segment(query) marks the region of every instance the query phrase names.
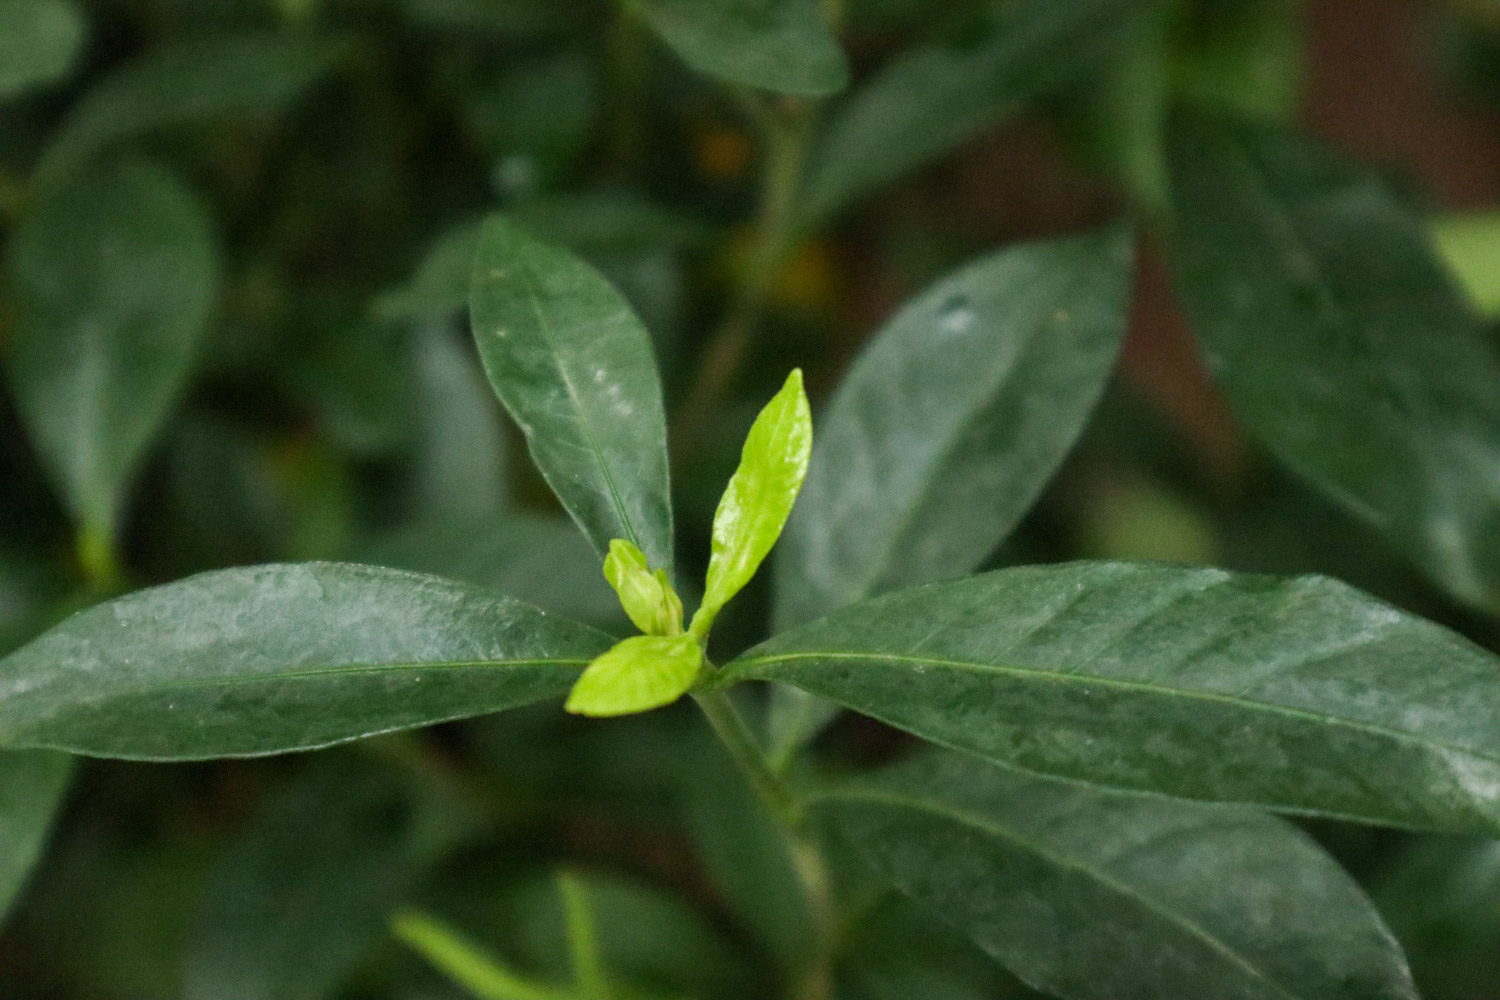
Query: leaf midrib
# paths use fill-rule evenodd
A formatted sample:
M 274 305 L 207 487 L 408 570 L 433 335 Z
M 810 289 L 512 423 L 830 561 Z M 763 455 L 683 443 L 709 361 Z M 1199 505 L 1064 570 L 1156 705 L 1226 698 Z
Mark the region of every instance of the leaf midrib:
M 1252 710 L 1359 731 L 1424 748 L 1468 756 L 1500 766 L 1500 755 L 1471 746 L 1458 746 L 1421 737 L 1417 734 L 1369 722 L 1340 718 L 1305 709 L 1218 692 L 1169 687 L 1138 681 L 1012 665 L 899 654 L 834 651 L 807 651 L 803 652 L 744 657 L 725 667 L 725 675 L 736 673 L 755 673 L 754 666 L 813 660 L 873 661 L 882 663 L 918 665 L 982 673 L 1006 674 L 1040 682 L 1090 685 L 1172 698 L 1232 705 Z
M 1303 1000 L 1303 995 L 1292 992 L 1239 954 L 1228 944 L 1188 917 L 1157 903 L 1125 883 L 1079 860 L 1064 857 L 1005 827 L 959 809 L 886 791 L 859 790 L 826 792 L 814 795 L 810 802 L 838 800 L 884 804 L 945 818 L 1008 842 L 1057 867 L 1082 873 L 1183 930 L 1204 943 L 1231 963 L 1290 1000 Z

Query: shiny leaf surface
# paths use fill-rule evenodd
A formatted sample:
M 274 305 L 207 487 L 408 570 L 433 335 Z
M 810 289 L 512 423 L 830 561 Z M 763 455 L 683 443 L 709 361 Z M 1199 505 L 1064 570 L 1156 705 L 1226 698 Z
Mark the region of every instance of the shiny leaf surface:
M 1358 516 L 1377 527 L 1457 595 L 1490 608 L 1500 607 L 1500 359 L 1433 253 L 1423 226 L 1376 174 L 1290 134 L 1182 116 L 1172 126 L 1171 156 L 1177 200 L 1172 254 L 1176 276 L 1193 327 L 1239 415 L 1278 456 Z
M 41 855 L 55 814 L 61 803 L 73 769 L 74 757 L 45 750 L 0 753 L 0 923 L 26 883 L 27 876 Z
M 125 162 L 86 172 L 77 182 L 47 197 L 24 216 L 12 243 L 5 270 L 6 372 L 31 436 L 78 522 L 105 535 L 111 533 L 135 469 L 190 373 L 197 346 L 207 326 L 218 280 L 213 238 L 202 208 L 193 195 L 165 170 L 140 162 Z
M 848 83 L 848 69 L 843 53 L 825 21 L 818 0 L 717 0 L 707 3 L 696 0 L 629 0 L 630 4 L 685 62 L 697 71 L 731 82 L 789 94 L 822 95 L 842 89 Z
M 637 628 L 647 635 L 671 636 L 682 633 L 683 611 L 681 602 L 662 571 L 652 573 L 643 554 L 633 545 L 619 538 L 611 542 L 603 567 L 605 577 L 620 599 L 621 605 Z
M 227 569 L 127 595 L 75 615 L 0 662 L 0 745 L 58 747 L 92 755 L 164 760 L 264 754 L 303 749 L 559 697 L 567 691 L 583 665 L 608 646 L 607 636 L 503 597 L 438 578 L 351 564 L 309 563 Z
M 918 586 L 861 603 L 765 642 L 725 669 L 723 681 L 756 678 L 787 682 L 937 743 L 1044 774 L 1189 798 L 1247 803 L 1387 824 L 1495 834 L 1500 822 L 1500 659 L 1446 630 L 1323 577 L 1279 578 L 1157 565 L 1101 562 L 1001 570 L 954 582 Z
M 670 704 L 686 692 L 696 680 L 702 665 L 702 652 L 696 640 L 688 635 L 671 636 L 636 636 L 623 640 L 591 663 L 573 687 L 565 706 L 569 712 L 588 716 L 605 717 L 636 713 Z
M 1004 770 L 954 755 L 929 753 L 877 776 L 833 791 L 818 803 L 864 858 L 933 915 L 953 924 L 1031 985 L 1067 1000 L 1293 1000 L 1415 1000 L 1417 995 L 1399 948 L 1360 889 L 1318 846 L 1289 823 L 1256 812 L 1108 793 Z
M 613 538 L 624 538 L 641 548 L 651 565 L 671 571 L 673 547 L 663 403 L 649 336 L 618 292 L 592 268 L 568 252 L 541 242 L 505 219 L 486 222 L 476 261 L 470 310 L 474 333 L 491 385 L 526 436 L 533 459 L 602 558 Z

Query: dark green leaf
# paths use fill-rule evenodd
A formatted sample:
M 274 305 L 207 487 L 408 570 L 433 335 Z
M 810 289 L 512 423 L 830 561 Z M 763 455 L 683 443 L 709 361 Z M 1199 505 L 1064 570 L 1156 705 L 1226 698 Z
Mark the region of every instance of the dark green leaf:
M 332 52 L 324 45 L 289 36 L 249 34 L 215 39 L 189 41 L 153 49 L 99 84 L 76 107 L 55 133 L 35 172 L 36 183 L 48 187 L 58 185 L 102 150 L 122 139 L 164 127 L 231 116 L 273 113 L 330 68 Z
M 41 855 L 51 823 L 66 790 L 74 759 L 71 755 L 45 751 L 25 751 L 0 753 L 0 923 L 24 885 L 28 874 Z
M 593 269 L 566 251 L 542 243 L 508 221 L 494 218 L 485 225 L 476 261 L 471 306 L 473 330 L 491 384 L 528 439 L 531 454 L 563 504 L 603 558 L 613 538 L 628 539 L 644 552 L 651 566 L 671 570 L 673 563 L 672 522 L 668 480 L 665 421 L 661 392 L 648 334 L 618 292 Z
M 870 863 L 931 913 L 954 924 L 1029 983 L 1066 1000 L 1294 1000 L 1417 998 L 1399 948 L 1358 886 L 1308 838 L 1285 821 L 1248 811 L 1108 793 L 1002 770 L 959 756 L 930 753 L 876 777 L 833 790 L 818 805 Z
M 70 69 L 84 41 L 85 22 L 76 4 L 68 0 L 0 0 L 0 99 L 60 79 Z
M 130 162 L 87 172 L 71 185 L 50 195 L 23 218 L 9 252 L 4 285 L 9 316 L 6 333 L 7 373 L 33 439 L 78 521 L 107 536 L 112 530 L 136 467 L 189 374 L 196 348 L 207 325 L 218 279 L 213 240 L 201 206 L 169 173 L 149 164 Z
M 790 94 L 819 95 L 835 92 L 847 85 L 849 73 L 845 59 L 816 0 L 628 0 L 660 36 L 695 70 L 730 82 Z
M 96 755 L 165 760 L 284 752 L 509 708 L 566 694 L 583 665 L 611 645 L 607 636 L 509 599 L 434 577 L 348 564 L 310 562 L 223 570 L 128 595 L 75 615 L 0 663 L 0 745 L 52 747 Z
M 811 470 L 777 558 L 777 622 L 796 625 L 881 591 L 972 571 L 1012 529 L 1062 461 L 1103 389 L 1124 333 L 1131 268 L 1129 234 L 1119 227 L 1089 236 L 1017 246 L 978 260 L 929 289 L 892 319 L 851 367 L 821 422 Z
M 1500 821 L 1500 659 L 1452 633 L 1321 576 L 1287 579 L 1146 564 L 1078 563 L 1002 570 L 950 583 L 924 585 L 872 599 L 771 639 L 726 668 L 724 681 L 754 678 L 787 682 L 938 743 L 1038 772 L 1105 785 L 1407 826 L 1496 833 Z
M 381 943 L 389 915 L 415 889 L 422 874 L 473 828 L 475 818 L 442 782 L 401 780 L 372 769 L 365 759 L 336 757 L 319 761 L 271 799 L 251 825 L 225 852 L 206 890 L 185 955 L 183 996 L 188 1000 L 323 1000 L 345 981 L 360 960 Z
M 802 212 L 804 225 L 811 227 L 837 214 L 854 201 L 948 151 L 1045 92 L 1093 67 L 1114 45 L 1142 0 L 1024 0 L 1008 6 L 997 23 L 982 27 L 978 40 L 967 37 L 940 44 L 919 47 L 900 55 L 854 93 L 833 118 L 810 173 Z
M 1458 596 L 1493 608 L 1500 607 L 1500 359 L 1433 255 L 1424 228 L 1376 176 L 1296 136 L 1268 130 L 1229 127 L 1183 114 L 1173 124 L 1171 154 L 1177 203 L 1172 250 L 1177 279 L 1195 331 L 1238 413 L 1281 458 L 1349 509 L 1381 530 Z

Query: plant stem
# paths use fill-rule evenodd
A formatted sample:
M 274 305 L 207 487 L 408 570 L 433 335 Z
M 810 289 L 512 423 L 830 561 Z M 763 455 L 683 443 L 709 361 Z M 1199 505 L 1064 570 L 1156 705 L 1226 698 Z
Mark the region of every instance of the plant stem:
M 593 915 L 584 885 L 577 875 L 564 870 L 556 875 L 556 884 L 562 901 L 576 990 L 591 1000 L 608 1000 L 610 993 L 598 947 Z
M 726 692 L 720 689 L 695 692 L 694 697 L 707 718 L 713 730 L 747 778 L 759 797 L 781 826 L 791 861 L 813 919 L 816 937 L 813 959 L 793 995 L 793 1000 L 829 1000 L 833 994 L 833 962 L 836 937 L 836 920 L 828 871 L 820 846 L 808 830 L 803 807 L 781 776 L 772 769 L 759 744 Z

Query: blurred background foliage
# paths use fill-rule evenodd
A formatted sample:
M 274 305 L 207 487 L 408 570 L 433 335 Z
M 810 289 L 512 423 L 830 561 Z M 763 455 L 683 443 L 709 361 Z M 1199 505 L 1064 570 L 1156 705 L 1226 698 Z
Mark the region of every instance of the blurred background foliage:
M 1053 5 L 997 0 L 846 0 L 828 4 L 853 73 L 847 97 L 827 55 L 771 71 L 796 95 L 767 101 L 693 70 L 695 39 L 671 35 L 670 3 L 529 0 L 0 0 L 0 336 L 8 388 L 0 391 L 0 648 L 10 649 L 66 613 L 111 593 L 233 564 L 314 558 L 367 561 L 470 579 L 616 631 L 623 622 L 589 547 L 555 507 L 480 375 L 464 319 L 471 258 L 482 216 L 500 209 L 589 259 L 623 290 L 651 330 L 669 396 L 682 557 L 700 565 L 710 516 L 751 416 L 794 364 L 805 367 L 816 407 L 876 325 L 926 283 L 985 250 L 1020 239 L 1069 233 L 1133 209 L 1143 233 L 1131 333 L 1111 388 L 1067 464 L 992 565 L 1092 557 L 1163 559 L 1279 573 L 1328 572 L 1495 646 L 1500 626 L 1443 593 L 1384 540 L 1268 458 L 1232 418 L 1185 332 L 1153 235 L 1170 197 L 1159 141 L 1166 106 L 1183 100 L 1300 126 L 1380 169 L 1429 212 L 1436 240 L 1480 311 L 1500 316 L 1500 5 L 1491 0 L 1091 0 Z M 765 997 L 807 944 L 791 875 L 751 797 L 693 715 L 674 711 L 586 725 L 549 707 L 296 757 L 180 766 L 83 761 L 44 855 L 0 935 L 0 999 L 301 1000 L 459 996 L 388 933 L 389 916 L 408 903 L 438 914 L 528 977 L 558 979 L 568 971 L 567 886 L 584 888 L 607 965 L 646 996 Z M 1500 999 L 1500 845 L 1314 823 L 1313 830 L 1377 898 L 1431 1000 Z M 844 932 L 848 998 L 1027 996 L 971 946 L 873 891 Z M 94 422 L 48 437 L 28 417 L 99 373 L 29 346 L 50 323 L 75 329 L 81 357 L 141 375 L 100 392 Z M 873 725 L 844 721 L 818 745 L 831 765 L 888 754 L 892 738 Z M 764 630 L 764 581 L 714 636 L 734 648 Z M 87 338 L 111 325 L 139 324 L 150 349 L 123 361 Z M 11 796 L 62 778 L 12 762 Z M 0 868 L 13 863 L 20 835 L 0 825 Z M 809 154 L 804 198 L 788 200 Z

